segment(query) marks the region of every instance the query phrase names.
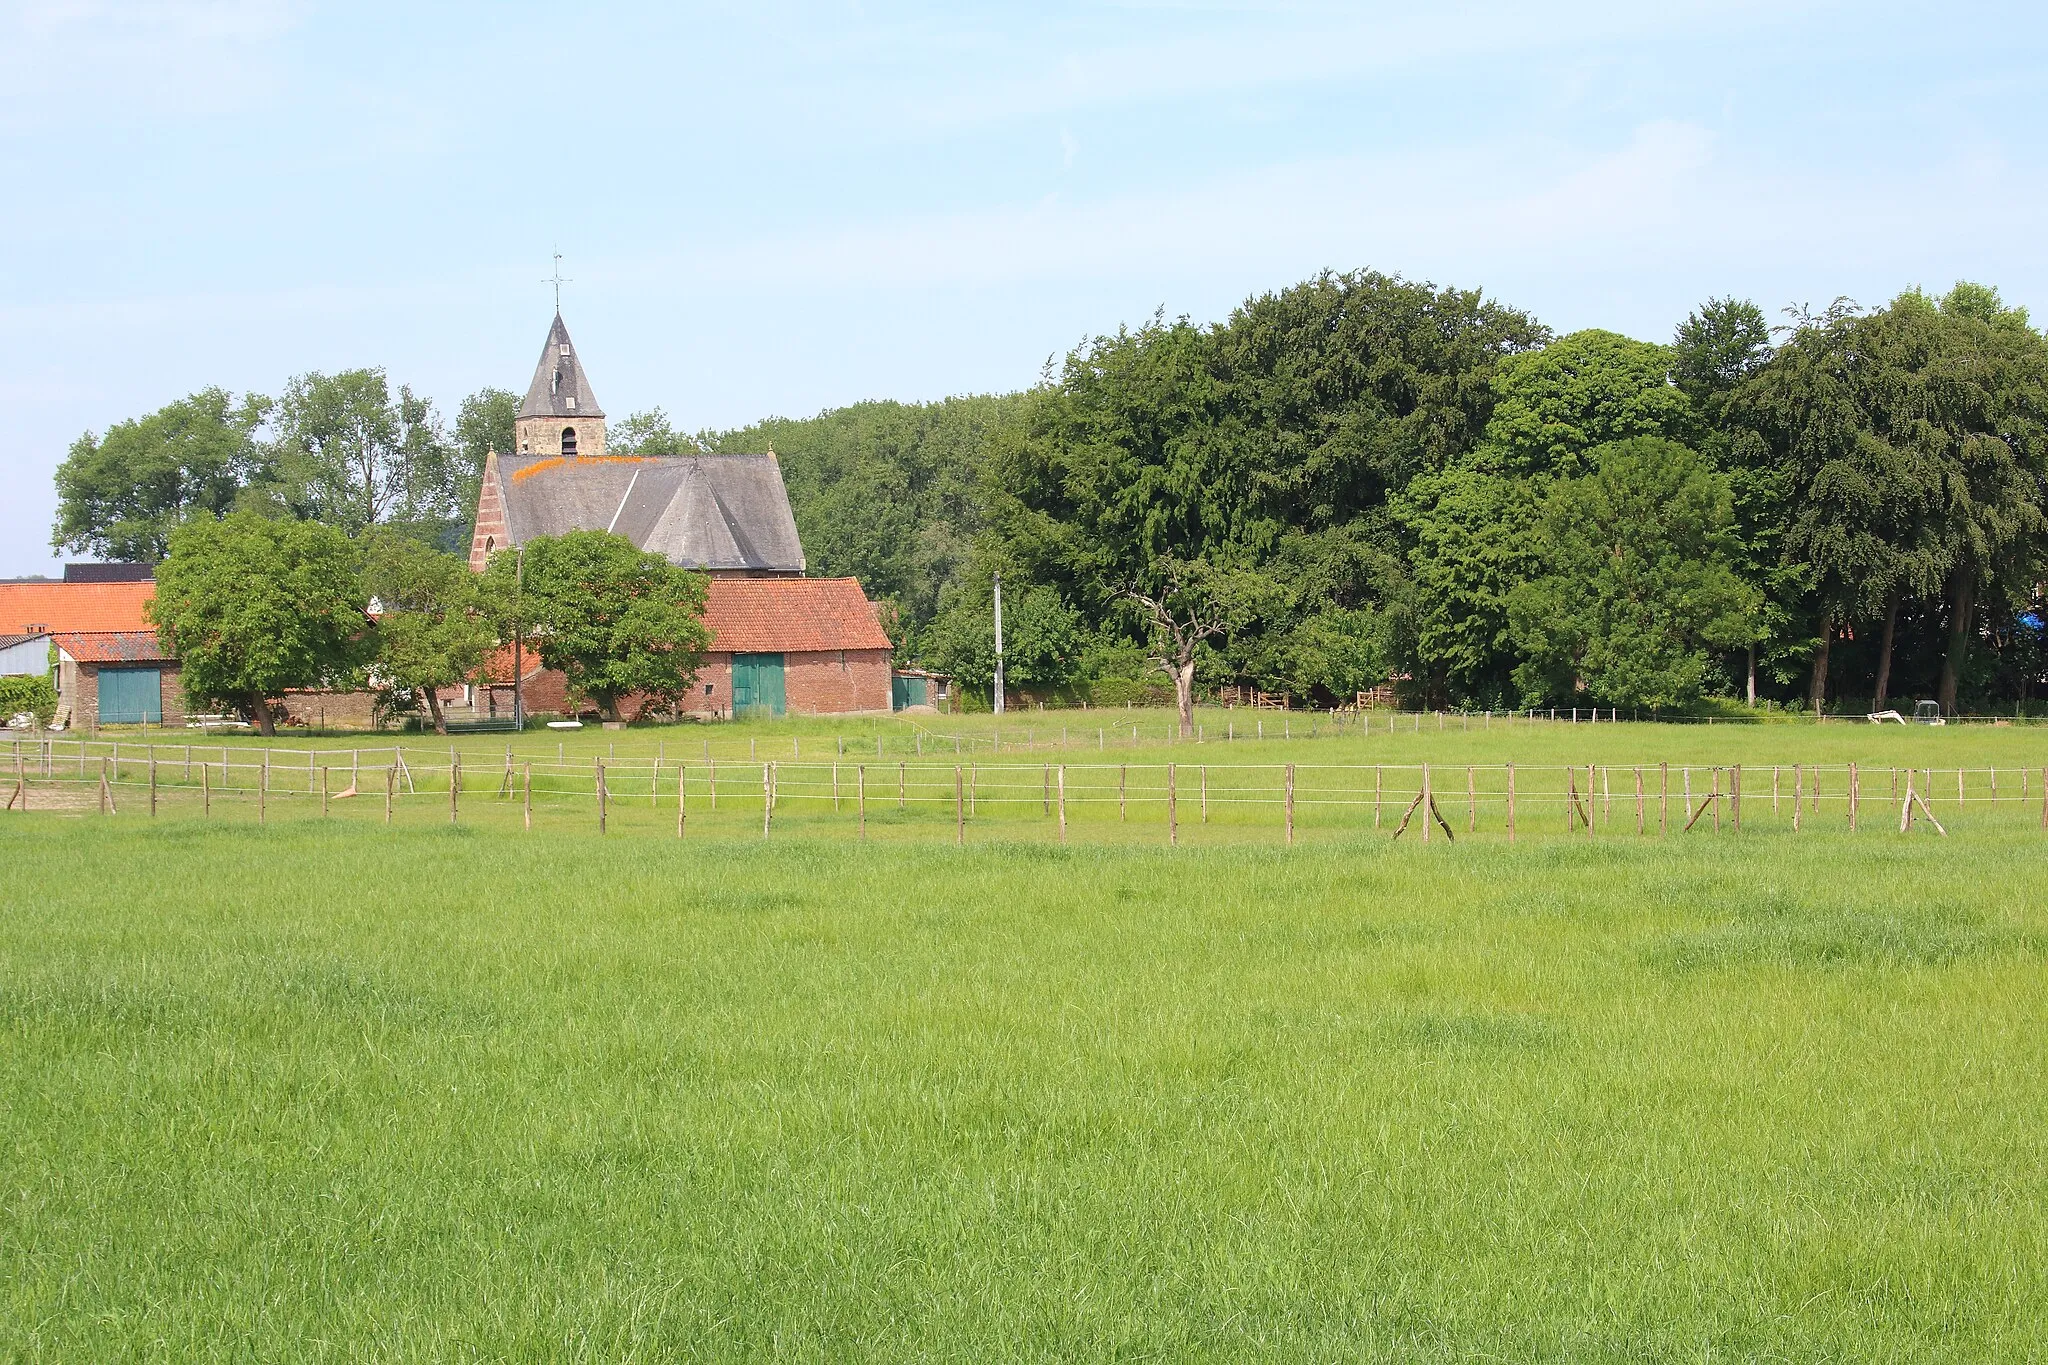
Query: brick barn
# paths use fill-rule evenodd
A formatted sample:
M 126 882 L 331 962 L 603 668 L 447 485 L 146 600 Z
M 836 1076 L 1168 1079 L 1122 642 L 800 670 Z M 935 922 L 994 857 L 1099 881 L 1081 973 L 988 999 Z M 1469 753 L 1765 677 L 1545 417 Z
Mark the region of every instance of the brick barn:
M 67 564 L 64 579 L 0 582 L 0 634 L 46 637 L 57 650 L 58 726 L 91 729 L 103 724 L 183 724 L 184 708 L 178 661 L 167 656 L 143 610 L 156 589 L 150 566 L 138 564 Z
M 471 567 L 480 572 L 492 555 L 537 537 L 581 529 L 609 530 L 710 578 L 705 619 L 713 634 L 710 657 L 686 711 L 695 714 L 885 711 L 891 709 L 891 643 L 856 579 L 811 579 L 775 454 L 636 456 L 607 454 L 605 421 L 565 326 L 557 313 L 515 424 L 516 452 L 486 457 L 470 554 Z M 528 711 L 559 710 L 566 705 L 564 680 L 529 663 L 520 686 Z M 492 664 L 490 709 L 509 709 L 512 681 L 509 657 Z

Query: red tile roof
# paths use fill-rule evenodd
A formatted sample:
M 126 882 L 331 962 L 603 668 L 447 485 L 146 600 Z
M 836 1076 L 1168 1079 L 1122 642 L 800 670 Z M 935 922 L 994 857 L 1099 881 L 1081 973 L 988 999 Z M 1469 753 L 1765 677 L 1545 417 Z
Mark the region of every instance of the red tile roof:
M 154 662 L 167 660 L 170 656 L 162 649 L 155 629 L 138 631 L 96 632 L 62 632 L 55 636 L 56 645 L 75 660 L 90 663 Z
M 820 651 L 892 649 L 890 642 L 856 578 L 713 578 L 709 580 L 705 620 L 714 633 L 712 649 L 722 652 L 796 653 Z
M 69 582 L 0 583 L 0 634 L 32 631 L 65 632 L 154 631 L 142 614 L 143 606 L 153 597 L 156 585 L 151 581 L 98 583 Z

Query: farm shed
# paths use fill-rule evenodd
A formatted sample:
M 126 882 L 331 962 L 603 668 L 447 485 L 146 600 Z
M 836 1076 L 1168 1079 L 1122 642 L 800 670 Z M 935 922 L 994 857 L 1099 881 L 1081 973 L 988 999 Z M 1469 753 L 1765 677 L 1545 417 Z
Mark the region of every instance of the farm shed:
M 18 633 L 0 635 L 0 676 L 32 675 L 45 676 L 51 672 L 50 655 L 51 636 L 47 633 Z
M 58 633 L 54 638 L 59 652 L 57 724 L 74 729 L 93 729 L 106 724 L 163 724 L 175 726 L 184 724 L 183 699 L 178 662 L 166 656 L 154 630 Z

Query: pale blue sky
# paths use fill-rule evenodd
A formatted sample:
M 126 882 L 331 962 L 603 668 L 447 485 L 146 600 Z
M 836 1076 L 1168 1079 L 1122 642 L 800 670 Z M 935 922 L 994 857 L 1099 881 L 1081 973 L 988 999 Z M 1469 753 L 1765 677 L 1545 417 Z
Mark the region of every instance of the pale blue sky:
M 681 426 L 727 426 L 875 397 L 918 399 L 1028 385 L 1049 354 L 1155 309 L 1219 319 L 1240 299 L 1328 268 L 1366 267 L 1487 290 L 1564 330 L 1599 324 L 1660 341 L 1701 297 L 1735 292 L 1769 308 L 1980 278 L 2048 317 L 2043 79 L 2048 30 L 2037 6 L 1715 2 L 1442 6 L 1297 3 L 551 5 L 15 0 L 0 4 L 0 155 L 10 206 L 0 217 L 0 398 L 16 410 L 0 455 L 0 575 L 52 571 L 50 473 L 73 437 L 210 384 L 275 393 L 292 372 L 378 363 L 451 411 L 478 386 L 523 387 L 550 319 L 549 250 L 566 253 L 564 312 L 610 414 L 661 404 Z

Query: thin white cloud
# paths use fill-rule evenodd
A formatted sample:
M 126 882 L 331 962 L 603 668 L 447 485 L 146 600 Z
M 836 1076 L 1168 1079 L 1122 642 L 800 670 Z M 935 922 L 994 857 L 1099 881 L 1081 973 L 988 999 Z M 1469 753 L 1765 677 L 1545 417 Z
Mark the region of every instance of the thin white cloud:
M 275 58 L 278 41 L 300 22 L 305 6 L 297 0 L 15 0 L 0 7 L 0 119 L 15 127 L 72 122 L 106 114 L 131 115 L 136 112 L 207 113 L 236 108 L 276 88 Z

